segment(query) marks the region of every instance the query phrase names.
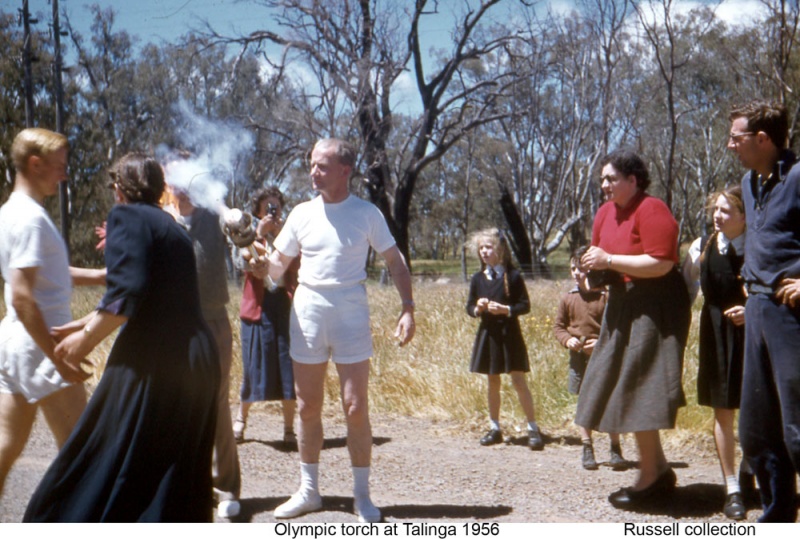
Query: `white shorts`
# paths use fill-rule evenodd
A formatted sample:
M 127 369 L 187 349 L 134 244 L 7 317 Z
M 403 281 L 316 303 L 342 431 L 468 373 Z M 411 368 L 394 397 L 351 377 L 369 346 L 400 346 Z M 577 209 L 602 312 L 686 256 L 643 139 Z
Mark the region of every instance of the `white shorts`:
M 347 364 L 360 362 L 372 358 L 373 352 L 369 311 L 365 286 L 361 285 L 344 289 L 313 289 L 300 285 L 294 293 L 290 322 L 290 354 L 293 360 L 305 364 L 318 364 L 327 362 L 330 357 L 335 363 Z
M 61 377 L 52 361 L 46 357 L 27 332 L 21 322 L 5 318 L 0 325 L 0 393 L 13 394 L 21 394 L 28 403 L 34 403 L 58 391 L 71 385 Z

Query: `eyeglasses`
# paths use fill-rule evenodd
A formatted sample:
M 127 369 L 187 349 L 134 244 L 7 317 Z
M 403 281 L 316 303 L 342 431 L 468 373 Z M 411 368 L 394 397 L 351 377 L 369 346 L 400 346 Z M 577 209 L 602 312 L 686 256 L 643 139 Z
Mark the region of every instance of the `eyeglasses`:
M 616 175 L 605 175 L 600 177 L 600 182 L 601 184 L 607 180 L 610 184 L 619 180 L 619 177 Z
M 741 133 L 730 133 L 729 136 L 729 141 L 731 141 L 735 143 L 737 143 L 743 138 L 749 136 L 754 135 L 757 133 L 749 132 L 745 132 Z

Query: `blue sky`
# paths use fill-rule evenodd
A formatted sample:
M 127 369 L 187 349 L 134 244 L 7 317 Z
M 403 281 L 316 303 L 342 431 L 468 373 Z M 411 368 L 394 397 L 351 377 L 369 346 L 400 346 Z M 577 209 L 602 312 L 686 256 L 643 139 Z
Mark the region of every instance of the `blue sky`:
M 80 33 L 86 36 L 90 34 L 91 16 L 86 6 L 93 3 L 113 8 L 117 14 L 115 25 L 116 30 L 124 30 L 139 39 L 139 44 L 173 42 L 190 30 L 203 28 L 206 20 L 221 34 L 233 36 L 271 27 L 271 20 L 267 9 L 253 0 L 59 0 L 61 11 L 66 11 L 72 23 Z M 453 26 L 452 13 L 454 6 L 462 6 L 470 0 L 439 0 L 440 15 L 424 17 L 422 21 L 421 36 L 424 47 L 447 47 L 449 42 L 448 35 Z M 414 113 L 419 105 L 414 83 L 409 74 L 404 74 L 398 81 L 393 95 L 399 107 L 396 111 Z M 758 4 L 758 0 L 724 0 L 717 13 L 728 22 L 744 22 Z M 51 19 L 52 7 L 48 0 L 29 0 L 30 11 L 35 15 L 40 15 L 39 29 L 44 30 Z M 540 0 L 536 9 L 542 9 L 548 4 L 557 11 L 569 12 L 574 4 L 573 0 Z M 700 3 L 708 3 L 712 0 L 676 0 L 672 7 L 687 9 Z M 0 0 L 7 12 L 22 6 L 22 0 Z M 512 15 L 502 5 L 493 11 L 493 19 L 501 20 Z M 297 67 L 296 76 L 301 80 L 306 80 L 301 68 Z M 510 7 L 519 5 L 510 0 L 505 4 Z M 390 2 L 411 2 L 411 0 L 384 0 Z
M 144 42 L 171 42 L 194 27 L 200 27 L 203 19 L 208 19 L 221 31 L 237 31 L 250 32 L 263 26 L 265 8 L 258 6 L 250 0 L 59 0 L 61 10 L 66 11 L 72 23 L 84 34 L 88 34 L 91 20 L 87 6 L 94 3 L 102 6 L 112 7 L 117 13 L 117 30 L 123 29 L 138 37 Z M 48 0 L 29 0 L 29 7 L 33 13 L 42 12 L 49 21 L 52 8 Z M 10 3 L 21 5 L 21 0 L 10 0 Z
M 114 8 L 117 13 L 117 29 L 124 29 L 146 42 L 172 41 L 192 28 L 199 28 L 206 19 L 221 33 L 246 33 L 269 26 L 270 22 L 266 9 L 252 0 L 59 0 L 62 11 L 66 10 L 73 24 L 84 33 L 88 33 L 91 20 L 86 6 L 93 3 Z M 752 12 L 752 7 L 758 4 L 758 0 L 725 0 L 720 9 L 720 15 L 727 20 L 733 20 Z M 447 32 L 451 26 L 448 15 L 441 15 L 439 23 L 426 16 L 424 31 L 433 43 L 442 32 Z M 44 14 L 44 21 L 49 21 L 52 8 L 49 0 L 28 0 L 31 12 Z M 558 10 L 568 10 L 575 3 L 571 0 L 543 0 L 537 5 L 542 6 L 548 3 Z M 440 0 L 440 10 L 448 13 L 448 7 L 460 4 L 464 0 Z M 687 7 L 701 3 L 709 3 L 711 0 L 677 0 L 675 4 Z M 21 7 L 22 0 L 1 0 L 8 7 Z M 402 2 L 405 0 L 386 0 L 393 2 Z
M 84 36 L 90 35 L 91 16 L 87 6 L 95 3 L 104 7 L 112 7 L 116 13 L 115 27 L 117 31 L 124 30 L 139 39 L 138 44 L 173 42 L 192 29 L 202 29 L 206 20 L 221 34 L 233 36 L 270 28 L 270 20 L 267 8 L 251 0 L 59 0 L 61 12 L 66 12 L 73 26 Z M 447 46 L 449 41 L 444 38 L 452 28 L 452 16 L 446 10 L 447 6 L 460 5 L 463 0 L 439 0 L 440 9 L 444 14 L 434 17 L 424 17 L 421 35 L 424 46 Z M 404 76 L 399 82 L 394 94 L 397 105 L 408 112 L 416 112 L 418 97 L 409 76 Z M 52 6 L 47 0 L 29 0 L 29 9 L 35 15 L 39 15 L 41 22 L 37 27 L 44 30 L 51 20 Z M 0 0 L 9 12 L 8 5 L 21 7 L 22 0 Z M 298 72 L 296 76 L 304 81 L 304 73 Z M 410 0 L 386 0 L 394 3 Z M 273 45 L 277 55 L 278 47 Z

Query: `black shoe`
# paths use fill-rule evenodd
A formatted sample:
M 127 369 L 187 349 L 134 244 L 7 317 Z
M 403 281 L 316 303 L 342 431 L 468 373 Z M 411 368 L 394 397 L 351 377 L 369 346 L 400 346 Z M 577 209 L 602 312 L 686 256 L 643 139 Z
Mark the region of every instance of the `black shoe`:
M 746 510 L 741 493 L 738 492 L 727 495 L 723 511 L 726 517 L 735 520 L 744 520 L 746 517 Z
M 610 450 L 610 456 L 608 464 L 613 470 L 618 471 L 624 470 L 628 468 L 628 464 L 626 460 L 622 457 L 620 444 L 612 444 Z
M 740 487 L 742 501 L 744 502 L 746 507 L 755 508 L 761 508 L 761 500 L 759 492 L 756 486 L 755 476 L 747 470 L 746 471 L 744 464 L 740 469 L 738 478 Z
M 484 446 L 489 446 L 501 443 L 503 442 L 503 438 L 501 430 L 497 429 L 490 429 L 480 440 L 480 444 Z
M 595 459 L 593 448 L 592 444 L 588 443 L 584 443 L 583 446 L 582 465 L 584 469 L 589 470 L 598 470 L 598 465 Z
M 651 485 L 644 489 L 640 490 L 633 490 L 629 488 L 623 488 L 611 494 L 608 499 L 613 506 L 620 509 L 631 509 L 645 505 L 651 502 L 660 500 L 673 492 L 677 480 L 674 471 L 669 467 L 665 472 L 660 475 Z
M 528 432 L 529 438 L 528 445 L 531 450 L 539 451 L 544 449 L 545 444 L 542 439 L 540 431 L 538 429 L 534 430 L 529 429 Z

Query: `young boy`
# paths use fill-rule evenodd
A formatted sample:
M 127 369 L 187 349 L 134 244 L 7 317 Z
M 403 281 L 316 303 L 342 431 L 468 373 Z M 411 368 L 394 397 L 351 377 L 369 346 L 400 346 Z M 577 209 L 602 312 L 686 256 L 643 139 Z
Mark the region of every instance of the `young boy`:
M 590 288 L 586 273 L 580 265 L 581 258 L 588 248 L 584 246 L 575 250 L 570 259 L 570 272 L 577 286 L 562 297 L 560 302 L 554 324 L 554 333 L 557 340 L 570 351 L 569 392 L 576 395 L 579 393 L 585 370 L 598 337 L 606 302 L 606 293 L 604 288 Z M 582 465 L 586 470 L 595 470 L 599 467 L 594 456 L 591 430 L 580 427 L 583 446 Z M 609 465 L 615 469 L 623 469 L 627 462 L 622 458 L 619 433 L 612 433 Z

